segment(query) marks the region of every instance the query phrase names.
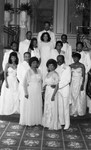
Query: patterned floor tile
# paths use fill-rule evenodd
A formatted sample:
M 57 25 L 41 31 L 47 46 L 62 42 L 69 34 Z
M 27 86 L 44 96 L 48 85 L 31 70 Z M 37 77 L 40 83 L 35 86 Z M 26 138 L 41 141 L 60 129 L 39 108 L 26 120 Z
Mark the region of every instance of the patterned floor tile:
M 36 148 L 40 148 L 41 146 L 41 140 L 36 139 L 32 139 L 26 138 L 28 139 L 22 139 L 22 141 L 20 146 L 22 146 L 26 148 L 31 148 L 35 147 Z
M 43 140 L 43 147 L 48 148 L 63 148 L 63 142 L 62 142 L 59 140 L 60 141 L 56 140 Z
M 42 150 L 65 150 L 62 148 L 47 148 L 43 147 Z
M 19 144 L 19 139 L 13 138 L 4 138 L 0 140 L 0 146 L 3 147 L 4 146 L 5 148 L 5 146 L 9 147 L 12 146 L 17 147 Z
M 22 135 L 22 132 L 18 131 L 6 131 L 3 136 L 4 139 L 5 137 L 8 138 L 13 138 L 11 137 L 15 138 L 15 137 L 20 139 Z
M 90 140 L 91 143 L 91 133 L 89 134 L 83 134 L 85 140 Z
M 36 138 L 41 139 L 42 136 L 42 132 L 38 131 L 35 131 L 29 130 L 25 132 L 23 138 Z
M 19 150 L 41 150 L 41 148 L 28 148 L 20 147 Z
M 43 127 L 41 126 L 34 126 L 30 127 L 27 127 L 26 130 L 38 131 L 42 131 L 43 129 Z
M 88 140 L 85 141 L 88 149 L 91 150 L 91 140 L 86 141 Z
M 0 150 L 17 150 L 17 147 L 9 147 L 5 146 L 7 147 L 1 147 L 0 145 Z
M 45 127 L 44 129 L 45 133 L 46 131 L 50 132 L 48 131 L 53 132 L 60 132 L 61 134 L 62 130 L 63 129 L 55 130 L 51 130 Z
M 91 126 L 89 127 L 85 127 L 81 128 L 82 133 L 85 134 L 91 134 Z
M 7 131 L 16 130 L 20 131 L 18 130 L 24 130 L 25 127 L 22 126 L 18 124 L 17 124 L 12 123 L 8 126 Z
M 56 140 L 54 139 L 58 140 L 62 140 L 62 134 L 57 132 L 55 133 L 54 131 L 50 132 L 51 131 L 47 132 L 49 131 L 45 132 L 44 133 L 44 137 L 42 138 L 47 139 L 49 139 L 54 140 L 52 139 Z
M 5 129 L 7 126 L 7 124 L 3 123 L 1 123 L 0 126 L 0 131 L 5 130 Z
M 67 130 L 63 130 L 64 133 L 79 133 L 80 132 L 78 127 L 74 126 L 72 126 Z
M 74 134 L 76 133 L 72 134 L 67 134 L 69 133 L 65 134 L 64 135 L 64 141 L 67 141 L 76 140 L 74 141 L 78 140 L 83 141 L 83 139 L 81 135 L 79 134 Z
M 72 149 L 77 150 L 83 149 L 81 150 L 85 149 L 86 150 L 86 149 L 85 145 L 83 141 L 64 141 L 65 143 L 65 148 L 67 149 L 74 150 Z

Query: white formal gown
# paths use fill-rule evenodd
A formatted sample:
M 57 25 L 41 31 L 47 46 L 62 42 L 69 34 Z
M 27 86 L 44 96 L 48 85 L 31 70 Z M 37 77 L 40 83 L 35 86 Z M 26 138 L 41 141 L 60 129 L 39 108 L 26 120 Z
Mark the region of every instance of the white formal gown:
M 46 61 L 47 62 L 51 57 L 51 55 L 52 43 L 50 42 L 45 43 L 47 42 L 41 42 L 39 48 L 40 53 L 41 61 L 40 67 L 43 78 L 43 84 L 44 82 L 45 77 L 47 73 Z
M 56 85 L 58 83 L 59 79 L 59 77 L 57 73 L 53 72 L 52 73 L 51 71 L 50 76 L 46 76 L 45 81 L 46 88 L 45 92 L 45 96 L 44 101 L 45 99 L 44 104 L 44 110 L 43 119 L 42 123 L 44 127 L 47 127 L 52 130 L 54 129 L 56 130 L 61 128 L 59 124 L 58 115 L 58 93 L 56 93 L 55 98 L 55 100 L 53 101 L 51 101 L 52 95 L 54 90 L 55 89 L 50 86 L 52 85 Z
M 72 68 L 72 74 L 71 89 L 70 88 L 71 92 L 70 90 L 71 94 L 70 96 L 71 96 L 72 107 L 71 105 L 71 115 L 79 115 L 80 116 L 85 115 L 86 111 L 86 102 L 85 91 L 83 91 L 79 90 L 81 89 L 82 81 L 83 77 L 82 79 L 82 68 L 78 68 L 76 69 Z
M 6 88 L 6 82 L 4 81 L 2 85 L 1 91 L 0 104 L 0 115 L 10 115 L 14 113 L 19 113 L 19 104 L 18 89 L 18 83 L 16 75 L 17 72 L 15 68 L 14 70 L 12 67 L 9 67 L 8 70 L 8 77 L 7 75 L 8 86 L 10 87 Z
M 42 93 L 41 95 L 42 91 L 41 80 L 41 75 L 39 69 L 37 74 L 36 75 L 32 69 L 29 69 L 26 74 L 25 76 L 24 83 L 24 90 L 25 94 L 28 94 L 29 95 L 28 99 L 24 97 L 22 104 L 21 114 L 20 115 L 20 119 L 19 123 L 22 125 L 26 125 L 30 126 L 34 125 L 38 125 L 42 123 Z

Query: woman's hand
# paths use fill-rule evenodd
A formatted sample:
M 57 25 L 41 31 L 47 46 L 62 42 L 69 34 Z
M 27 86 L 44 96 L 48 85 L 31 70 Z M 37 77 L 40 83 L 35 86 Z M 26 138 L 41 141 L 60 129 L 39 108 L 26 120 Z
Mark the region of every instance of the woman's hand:
M 28 95 L 24 95 L 26 96 L 24 97 L 28 99 Z

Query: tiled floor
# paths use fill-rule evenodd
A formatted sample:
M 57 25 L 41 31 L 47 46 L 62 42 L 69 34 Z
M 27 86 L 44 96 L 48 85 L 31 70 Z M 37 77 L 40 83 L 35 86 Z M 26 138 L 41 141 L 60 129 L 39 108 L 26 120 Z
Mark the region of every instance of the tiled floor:
M 70 128 L 67 131 L 61 130 L 56 131 L 52 130 L 52 131 L 47 129 L 40 126 L 36 126 L 32 127 L 29 128 L 20 126 L 17 122 L 4 121 L 0 120 L 0 150 L 91 150 L 91 121 L 79 121 L 81 122 L 76 121 L 72 121 Z

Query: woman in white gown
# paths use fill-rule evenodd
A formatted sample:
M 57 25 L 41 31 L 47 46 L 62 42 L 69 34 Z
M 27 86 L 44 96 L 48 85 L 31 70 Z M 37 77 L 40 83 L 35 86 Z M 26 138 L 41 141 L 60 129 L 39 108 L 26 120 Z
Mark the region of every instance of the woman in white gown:
M 9 59 L 7 64 L 6 65 L 4 75 L 5 79 L 2 85 L 1 91 L 0 104 L 0 115 L 10 115 L 14 113 L 19 113 L 19 104 L 18 89 L 18 85 L 17 74 L 17 70 L 18 58 L 16 53 L 15 52 L 11 52 L 13 53 L 10 53 Z
M 40 55 L 39 50 L 37 46 L 37 37 L 36 39 L 35 37 L 31 39 L 31 42 L 28 50 L 30 53 L 32 58 L 33 57 L 37 57 L 40 61 Z
M 72 56 L 74 61 L 74 63 L 70 65 L 72 71 L 72 75 L 70 94 L 71 94 L 70 96 L 72 104 L 71 105 L 71 116 L 72 114 L 75 118 L 78 114 L 80 116 L 85 115 L 86 111 L 86 104 L 85 93 L 84 89 L 85 75 L 85 66 L 81 63 L 79 61 L 81 57 L 82 56 L 78 53 L 74 53 Z
M 45 77 L 47 73 L 46 61 L 47 62 L 51 57 L 51 50 L 53 49 L 53 45 L 51 41 L 51 38 L 48 32 L 44 32 L 41 36 L 41 41 L 39 45 L 40 56 L 41 60 L 40 67 L 42 73 L 43 79 L 43 84 L 44 82 Z
M 49 72 L 48 73 L 46 76 L 44 84 L 45 84 L 44 88 L 45 92 L 44 97 L 44 108 L 43 121 L 42 123 L 44 127 L 46 127 L 52 130 L 54 129 L 56 130 L 61 128 L 60 124 L 59 126 L 58 113 L 58 92 L 57 94 L 58 86 L 59 78 L 58 74 L 55 70 L 57 66 L 57 62 L 53 59 L 49 59 L 47 62 L 47 65 L 46 63 Z
M 21 113 L 20 115 L 20 119 L 19 124 L 29 126 L 37 125 L 41 125 L 42 121 L 42 93 L 41 95 L 42 91 L 42 79 L 41 74 L 38 68 L 38 64 L 39 62 L 37 57 L 32 57 L 29 62 L 30 68 L 27 72 L 25 76 L 24 82 L 23 87 L 24 85 L 24 90 L 25 96 L 23 100 Z

